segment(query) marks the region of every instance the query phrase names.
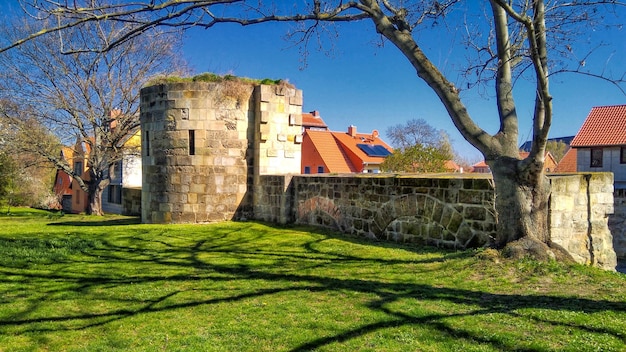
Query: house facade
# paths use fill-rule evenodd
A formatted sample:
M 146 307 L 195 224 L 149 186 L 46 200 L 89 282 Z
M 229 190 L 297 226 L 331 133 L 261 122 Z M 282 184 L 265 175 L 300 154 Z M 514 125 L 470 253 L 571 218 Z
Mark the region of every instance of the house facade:
M 589 172 L 606 171 L 614 173 L 614 189 L 626 189 L 626 105 L 618 105 L 614 106 L 607 106 L 593 107 L 577 134 L 570 144 L 576 151 L 576 172 Z
M 141 133 L 138 131 L 125 141 L 122 159 L 113 165 L 109 186 L 103 191 L 102 202 L 102 208 L 105 213 L 132 215 L 140 215 L 140 202 L 142 182 L 142 169 L 140 149 L 141 145 Z M 126 198 L 133 198 L 138 198 L 134 201 Z
M 137 215 L 141 212 L 138 205 L 133 209 L 132 204 L 139 204 L 142 184 L 141 177 L 141 154 L 130 150 L 135 150 L 141 146 L 141 136 L 139 130 L 135 134 L 126 139 L 123 145 L 125 149 L 122 160 L 115 163 L 112 169 L 111 182 L 103 192 L 102 197 L 102 210 L 106 213 L 132 215 Z M 88 210 L 88 195 L 80 186 L 77 180 L 62 170 L 57 170 L 53 190 L 62 205 L 63 211 L 70 213 L 82 213 Z M 63 147 L 60 153 L 60 158 L 66 162 L 75 174 L 80 175 L 85 182 L 89 180 L 88 160 L 90 151 L 90 144 L 80 140 L 72 147 Z M 135 197 L 136 201 L 123 202 L 126 197 L 130 198 Z

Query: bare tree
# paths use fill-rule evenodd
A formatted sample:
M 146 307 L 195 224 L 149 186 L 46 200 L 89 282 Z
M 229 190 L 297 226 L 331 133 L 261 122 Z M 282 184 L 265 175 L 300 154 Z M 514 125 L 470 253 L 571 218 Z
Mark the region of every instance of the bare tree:
M 114 40 L 116 36 L 128 30 L 123 24 L 110 22 L 94 22 L 73 27 L 54 36 L 41 36 L 0 55 L 0 94 L 2 98 L 12 103 L 20 109 L 2 109 L 5 120 L 25 135 L 32 134 L 33 127 L 41 125 L 59 137 L 60 142 L 66 145 L 84 145 L 87 150 L 87 171 L 84 175 L 59 156 L 60 146 L 51 144 L 49 139 L 34 138 L 24 146 L 41 155 L 72 177 L 88 195 L 88 214 L 102 215 L 101 200 L 103 192 L 110 182 L 110 176 L 113 166 L 123 157 L 125 140 L 139 130 L 139 89 L 153 75 L 171 72 L 179 67 L 175 51 L 179 42 L 179 35 L 154 32 L 149 35 L 129 39 L 105 52 L 76 52 L 64 55 L 59 49 L 68 50 L 84 47 L 89 47 Z M 38 30 L 36 26 L 54 26 L 53 22 L 25 20 L 5 24 L 0 28 L 2 39 L 11 41 Z
M 429 124 L 425 119 L 410 119 L 406 123 L 394 125 L 387 128 L 386 134 L 394 148 L 399 148 L 404 149 L 417 144 L 428 146 L 440 146 L 443 142 L 444 139 L 449 140 L 445 131 L 436 129 Z
M 624 10 L 618 1 L 593 0 L 569 2 L 494 0 L 482 3 L 485 16 L 470 16 L 463 18 L 469 35 L 463 50 L 477 49 L 465 73 L 476 73 L 473 83 L 489 83 L 486 87 L 494 90 L 500 127 L 494 135 L 486 132 L 472 119 L 461 98 L 463 86 L 456 86 L 429 58 L 419 41 L 421 31 L 436 30 L 440 43 L 445 43 L 446 27 L 440 24 L 456 14 L 465 12 L 467 3 L 459 0 L 423 1 L 362 0 L 356 1 L 311 1 L 307 7 L 241 0 L 167 0 L 121 1 L 113 5 L 101 5 L 98 1 L 62 2 L 47 0 L 27 1 L 34 14 L 55 17 L 57 24 L 5 45 L 5 49 L 19 46 L 35 37 L 94 22 L 108 21 L 128 24 L 127 30 L 97 46 L 86 46 L 76 50 L 105 51 L 160 26 L 186 28 L 197 26 L 208 28 L 226 22 L 247 25 L 269 22 L 285 21 L 302 23 L 301 30 L 294 33 L 305 46 L 326 23 L 366 20 L 374 24 L 376 32 L 398 49 L 412 65 L 418 77 L 429 86 L 438 97 L 462 136 L 482 153 L 493 174 L 496 192 L 496 207 L 498 219 L 498 234 L 493 243 L 499 247 L 521 240 L 527 241 L 526 247 L 535 246 L 544 256 L 552 251 L 547 222 L 548 181 L 543 171 L 544 155 L 548 133 L 552 119 L 552 98 L 549 83 L 551 69 L 556 72 L 576 71 L 609 80 L 617 85 L 623 82 L 623 76 L 611 77 L 586 71 L 582 61 L 573 61 L 570 57 L 577 33 L 590 28 L 603 14 Z M 532 148 L 528 157 L 520 161 L 518 150 L 518 116 L 513 92 L 515 79 L 528 76 L 535 84 Z M 548 60 L 549 50 L 558 60 Z

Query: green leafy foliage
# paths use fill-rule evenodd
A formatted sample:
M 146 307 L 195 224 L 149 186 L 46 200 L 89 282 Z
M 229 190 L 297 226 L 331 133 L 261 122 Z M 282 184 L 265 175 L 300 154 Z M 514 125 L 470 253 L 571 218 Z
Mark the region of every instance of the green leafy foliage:
M 408 147 L 402 150 L 397 150 L 385 159 L 381 166 L 381 170 L 388 172 L 401 172 L 424 173 L 446 172 L 445 163 L 452 158 L 450 154 L 439 148 L 432 146 L 426 146 L 419 144 Z

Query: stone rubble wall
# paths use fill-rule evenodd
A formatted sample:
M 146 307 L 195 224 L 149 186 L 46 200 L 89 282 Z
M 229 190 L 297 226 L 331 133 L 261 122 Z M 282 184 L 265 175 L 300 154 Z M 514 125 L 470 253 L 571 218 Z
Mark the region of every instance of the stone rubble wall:
M 482 175 L 466 177 L 455 175 L 436 177 L 430 175 L 413 176 L 371 175 L 354 175 L 332 176 L 324 175 L 262 176 L 263 197 L 255 207 L 255 217 L 260 220 L 284 223 L 295 223 L 315 225 L 334 229 L 350 234 L 398 242 L 424 244 L 454 248 L 480 247 L 489 244 L 496 231 L 493 204 L 493 188 L 489 177 Z
M 283 224 L 296 223 L 325 227 L 354 235 L 397 242 L 423 244 L 459 249 L 483 247 L 491 244 L 496 232 L 496 222 L 494 206 L 494 192 L 490 175 L 447 174 L 443 175 L 410 175 L 405 176 L 383 175 L 310 175 L 262 176 L 258 187 L 263 195 L 255 204 L 255 219 Z M 550 201 L 550 229 L 554 242 L 566 249 L 577 262 L 613 270 L 616 265 L 616 257 L 613 248 L 613 239 L 608 227 L 608 220 L 613 212 L 613 182 L 611 173 L 594 173 L 551 176 L 552 190 Z

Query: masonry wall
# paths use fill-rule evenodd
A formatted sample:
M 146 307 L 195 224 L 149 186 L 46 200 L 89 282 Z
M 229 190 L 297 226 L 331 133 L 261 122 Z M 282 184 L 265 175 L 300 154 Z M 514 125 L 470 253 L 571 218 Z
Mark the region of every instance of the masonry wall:
M 609 217 L 609 227 L 613 236 L 613 241 L 614 249 L 618 258 L 622 260 L 626 260 L 626 189 L 614 190 L 614 214 Z
M 328 227 L 350 234 L 399 242 L 425 244 L 455 248 L 479 247 L 487 245 L 495 234 L 495 222 L 493 207 L 493 188 L 489 177 L 480 174 L 464 178 L 456 174 L 434 178 L 430 175 L 416 176 L 360 175 L 330 176 L 326 175 L 272 176 L 262 176 L 263 197 L 255 207 L 255 217 L 260 220 L 287 223 L 293 222 Z
M 605 268 L 616 268 L 616 256 L 613 244 L 613 238 L 608 225 L 609 218 L 614 214 L 613 185 L 613 174 L 606 172 L 580 174 L 556 175 L 550 177 L 552 193 L 550 199 L 550 218 L 549 225 L 552 240 L 565 248 L 574 258 L 577 262 Z
M 495 236 L 496 227 L 492 183 L 489 175 L 452 174 L 443 176 L 424 175 L 420 176 L 362 175 L 330 176 L 326 175 L 262 176 L 260 184 L 263 195 L 255 205 L 255 219 L 283 223 L 296 223 L 327 227 L 349 234 L 397 242 L 424 244 L 453 248 L 474 248 L 489 245 Z M 569 251 L 577 262 L 612 269 L 616 267 L 616 259 L 612 244 L 613 239 L 608 228 L 608 218 L 613 212 L 612 173 L 594 173 L 551 177 L 553 189 L 550 201 L 550 229 L 554 241 Z
M 302 92 L 291 87 L 281 85 L 255 86 L 236 81 L 218 83 L 192 82 L 155 85 L 141 90 L 142 168 L 142 221 L 148 223 L 196 223 L 227 220 L 250 217 L 252 213 L 253 186 L 258 178 L 259 172 L 284 173 L 299 173 L 301 151 L 298 136 L 301 132 L 301 116 Z

